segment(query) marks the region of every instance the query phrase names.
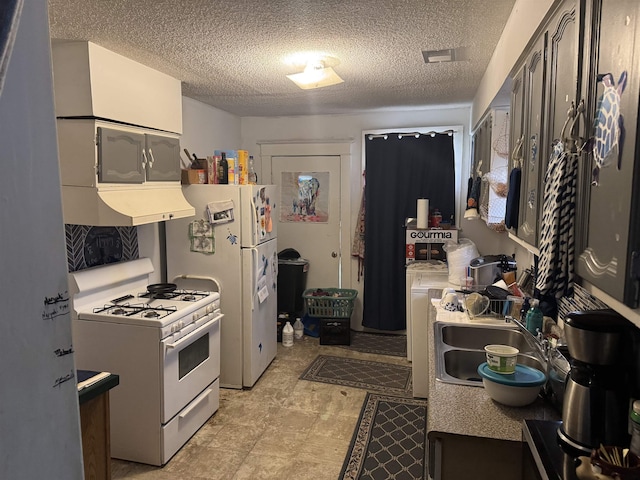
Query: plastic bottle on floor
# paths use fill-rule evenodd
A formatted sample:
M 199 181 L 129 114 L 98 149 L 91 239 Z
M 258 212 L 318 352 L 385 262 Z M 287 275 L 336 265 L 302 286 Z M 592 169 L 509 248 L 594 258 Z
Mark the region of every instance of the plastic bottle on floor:
M 293 346 L 294 340 L 294 329 L 291 325 L 289 321 L 288 320 L 283 328 L 282 335 L 282 345 L 285 347 L 289 347 Z
M 304 332 L 304 326 L 302 322 L 301 321 L 300 317 L 297 317 L 295 322 L 293 326 L 294 330 L 294 339 L 296 340 L 300 340 L 303 338 Z

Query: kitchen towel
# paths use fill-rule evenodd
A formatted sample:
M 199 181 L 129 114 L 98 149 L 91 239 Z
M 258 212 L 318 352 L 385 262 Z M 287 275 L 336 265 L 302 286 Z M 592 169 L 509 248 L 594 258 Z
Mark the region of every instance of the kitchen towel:
M 578 155 L 566 152 L 562 141 L 558 140 L 554 143 L 544 180 L 542 223 L 545 228 L 541 229 L 540 248 L 536 286 L 542 295 L 547 295 L 559 298 L 572 294 L 574 273 L 574 226 Z
M 505 222 L 505 226 L 508 228 L 517 228 L 518 223 L 520 195 L 521 177 L 521 170 L 519 167 L 515 167 L 510 173 L 509 182 L 509 186 L 506 203 Z

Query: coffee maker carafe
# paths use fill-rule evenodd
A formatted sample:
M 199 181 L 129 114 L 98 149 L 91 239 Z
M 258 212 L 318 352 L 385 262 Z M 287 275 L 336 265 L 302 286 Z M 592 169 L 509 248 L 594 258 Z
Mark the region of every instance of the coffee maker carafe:
M 634 392 L 637 375 L 634 357 L 635 329 L 632 323 L 611 309 L 569 313 L 565 319 L 564 333 L 571 360 L 571 369 L 566 381 L 562 413 L 562 424 L 557 431 L 561 441 L 574 448 L 587 453 L 601 444 L 625 446 L 629 444 L 628 423 L 629 401 Z

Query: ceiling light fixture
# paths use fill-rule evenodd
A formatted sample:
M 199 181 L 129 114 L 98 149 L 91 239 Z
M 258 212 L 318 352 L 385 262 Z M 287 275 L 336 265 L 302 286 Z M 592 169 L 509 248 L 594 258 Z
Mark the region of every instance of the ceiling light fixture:
M 300 89 L 311 89 L 324 87 L 339 84 L 345 81 L 330 67 L 325 66 L 324 60 L 319 60 L 317 59 L 309 61 L 301 73 L 287 75 L 287 77 L 295 83 Z

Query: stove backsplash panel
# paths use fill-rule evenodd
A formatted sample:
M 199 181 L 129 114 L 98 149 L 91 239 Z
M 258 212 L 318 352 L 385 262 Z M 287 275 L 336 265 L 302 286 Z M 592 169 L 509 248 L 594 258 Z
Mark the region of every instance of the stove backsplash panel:
M 68 268 L 69 273 L 96 266 L 131 260 L 139 258 L 139 249 L 137 233 L 137 227 L 102 227 L 82 225 L 65 224 L 65 228 Z

